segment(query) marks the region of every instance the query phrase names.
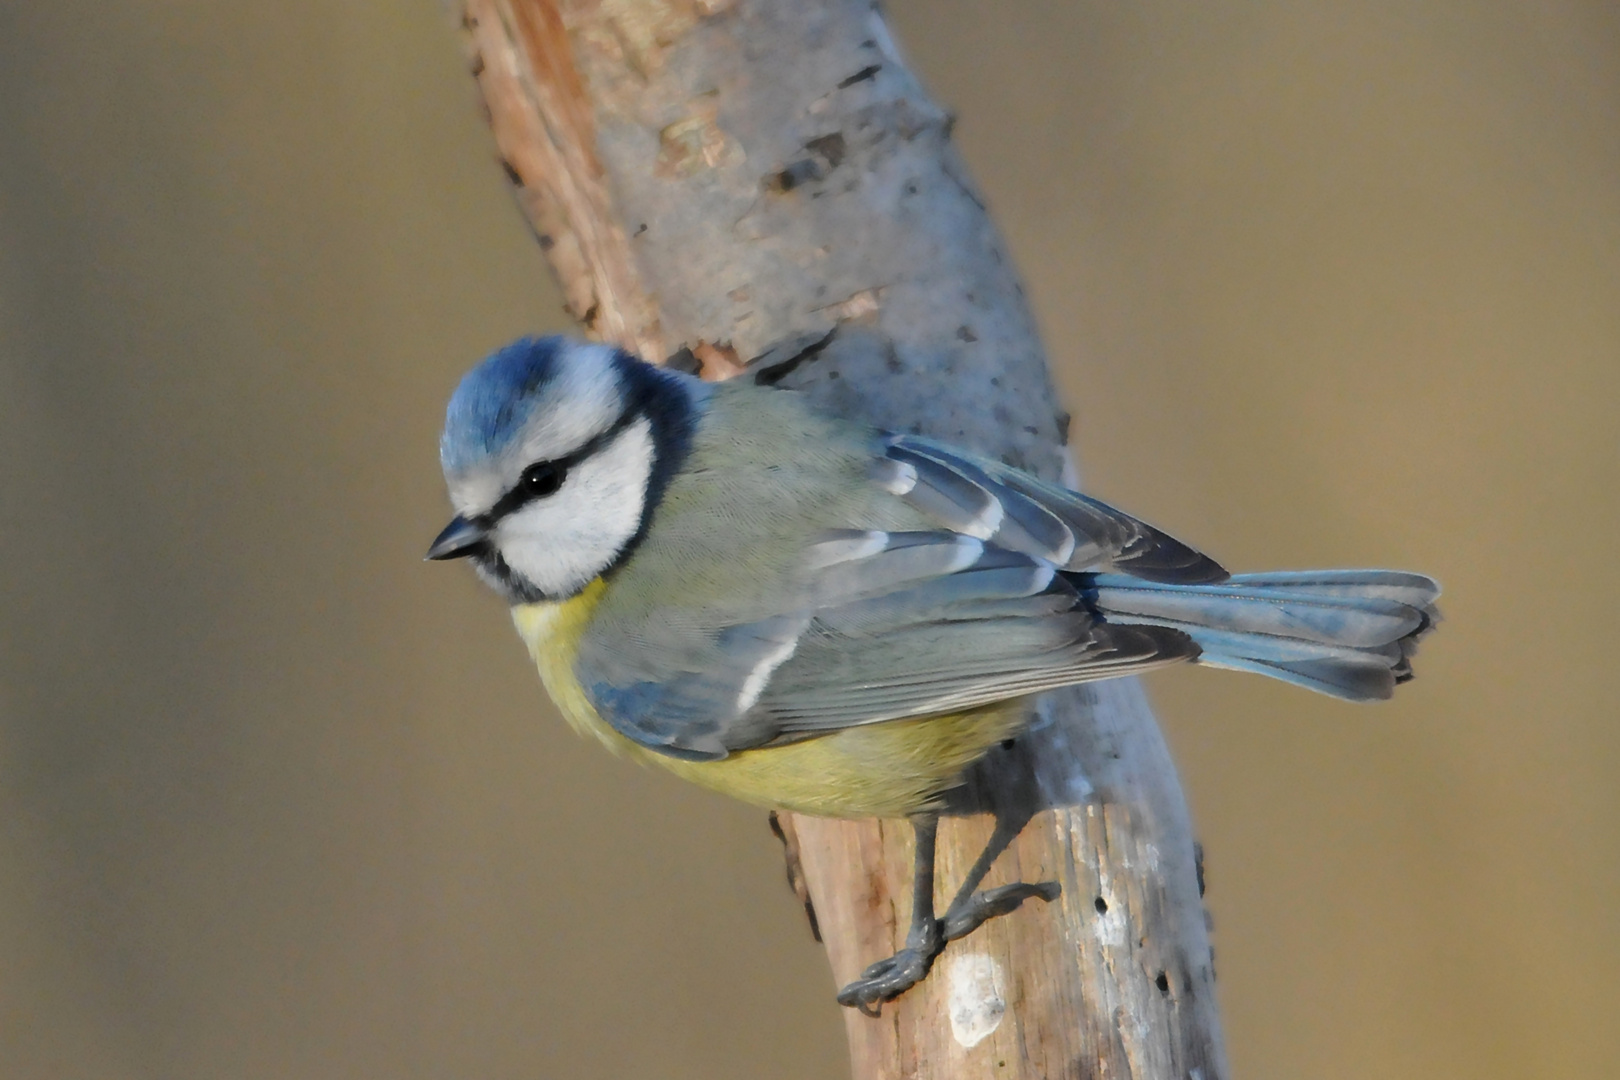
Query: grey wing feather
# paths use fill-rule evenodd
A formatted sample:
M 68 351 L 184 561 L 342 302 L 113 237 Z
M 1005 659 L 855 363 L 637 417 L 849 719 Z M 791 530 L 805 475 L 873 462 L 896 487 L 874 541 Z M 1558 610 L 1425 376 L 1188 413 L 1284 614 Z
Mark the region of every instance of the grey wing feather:
M 813 571 L 808 602 L 814 607 L 846 602 L 861 597 L 879 595 L 907 585 L 955 575 L 980 563 L 986 552 L 985 543 L 970 536 L 930 531 L 900 532 L 831 530 L 824 539 L 808 548 L 807 568 Z
M 760 727 L 787 738 L 892 719 L 956 711 L 1064 685 L 1150 668 L 1195 656 L 1199 648 L 1179 630 L 1140 626 L 1114 627 L 1094 619 L 1073 584 L 1044 559 L 987 546 L 980 556 L 962 569 L 901 588 L 817 609 L 797 649 L 775 672 L 756 705 L 756 713 L 769 720 Z
M 913 626 L 920 622 L 945 622 L 1003 618 L 1037 618 L 1061 614 L 1075 608 L 1075 594 L 1068 588 L 1051 588 L 1057 571 L 1049 564 L 1018 554 L 991 548 L 968 568 L 908 589 L 854 600 L 815 612 L 814 627 L 842 634 L 876 637 L 898 628 Z
M 575 669 L 598 711 L 617 730 L 640 744 L 677 756 L 712 760 L 735 750 L 866 723 L 959 710 L 1059 686 L 1156 666 L 1196 655 L 1197 647 L 1180 631 L 1152 627 L 1104 625 L 1090 615 L 1074 586 L 1049 562 L 949 532 L 832 532 L 808 551 L 814 588 L 801 611 L 711 632 L 679 667 L 658 675 L 625 672 L 597 641 L 584 640 Z
M 767 741 L 775 733 L 760 729 L 763 718 L 749 716 L 773 671 L 795 650 L 810 620 L 803 614 L 778 616 L 709 633 L 703 649 L 688 644 L 690 670 L 625 672 L 621 662 L 589 638 L 583 639 L 575 665 L 576 675 L 601 716 L 620 733 L 642 745 L 673 756 L 699 760 L 723 759 L 731 750 Z
M 729 626 L 707 626 L 684 621 L 639 623 L 633 648 L 591 633 L 582 636 L 574 672 L 600 715 L 620 733 L 640 744 L 671 755 L 697 759 L 720 759 L 731 751 L 768 742 L 778 734 L 772 715 L 756 706 L 778 667 L 797 651 L 815 612 L 878 597 L 924 582 L 944 580 L 982 560 L 986 549 L 981 541 L 954 533 L 829 530 L 805 551 L 806 586 L 782 599 L 791 611 Z
M 846 637 L 811 641 L 801 648 L 802 666 L 784 665 L 760 702 L 760 708 L 772 714 L 774 726 L 785 735 L 816 733 L 897 718 L 949 713 L 1062 686 L 1144 670 L 1196 656 L 1198 649 L 1183 633 L 1160 627 L 1108 627 L 1071 614 L 1068 618 L 993 617 L 972 622 L 924 623 L 893 631 L 877 641 Z
M 1229 575 L 1217 562 L 1154 527 L 1108 505 L 989 459 L 976 457 L 920 436 L 894 435 L 886 439 L 887 452 L 874 469 L 875 480 L 947 528 L 1050 561 L 1064 570 L 1115 570 L 1161 583 L 1196 584 L 1222 582 Z

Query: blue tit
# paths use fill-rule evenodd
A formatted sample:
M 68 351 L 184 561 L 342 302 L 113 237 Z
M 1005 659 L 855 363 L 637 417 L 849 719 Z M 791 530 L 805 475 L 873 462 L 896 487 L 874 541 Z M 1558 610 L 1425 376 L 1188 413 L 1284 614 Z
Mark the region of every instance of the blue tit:
M 967 768 L 1028 723 L 1030 694 L 1185 662 L 1256 673 L 1355 702 L 1385 698 L 1410 675 L 1415 642 L 1435 621 L 1436 582 L 1413 572 L 1362 570 L 1231 575 L 1211 558 L 1111 506 L 990 459 L 924 437 L 890 433 L 816 411 L 801 395 L 737 380 L 715 384 L 647 364 L 609 346 L 553 337 L 521 340 L 493 354 L 462 379 L 450 402 L 439 452 L 455 515 L 427 552 L 430 559 L 466 558 L 505 599 L 548 691 L 571 726 L 619 753 L 760 806 L 838 817 L 911 817 L 918 835 L 913 921 L 906 947 L 843 990 L 840 1001 L 869 1011 L 918 982 L 945 943 L 1029 897 L 1055 895 L 1049 882 L 964 895 L 940 920 L 933 917 L 933 837 L 938 811 Z

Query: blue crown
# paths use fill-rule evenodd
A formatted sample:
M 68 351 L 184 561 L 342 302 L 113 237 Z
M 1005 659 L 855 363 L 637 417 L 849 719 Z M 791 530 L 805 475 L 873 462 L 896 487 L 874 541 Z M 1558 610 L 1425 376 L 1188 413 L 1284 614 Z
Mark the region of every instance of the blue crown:
M 441 463 L 446 472 L 460 471 L 500 451 L 524 425 L 535 402 L 533 391 L 554 377 L 560 352 L 568 346 L 567 339 L 557 335 L 540 338 L 523 337 L 490 355 L 463 378 L 449 401 L 440 447 Z

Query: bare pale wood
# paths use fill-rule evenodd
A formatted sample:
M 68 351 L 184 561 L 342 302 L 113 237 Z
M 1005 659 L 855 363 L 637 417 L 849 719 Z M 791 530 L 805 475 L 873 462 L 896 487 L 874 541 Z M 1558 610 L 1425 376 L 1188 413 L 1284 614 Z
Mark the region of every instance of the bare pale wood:
M 1065 475 L 1066 416 L 1057 409 L 1034 326 L 1002 244 L 950 140 L 951 117 L 930 100 L 904 63 L 878 10 L 860 0 L 463 0 L 465 36 L 500 154 L 574 312 L 592 333 L 657 360 L 675 354 L 713 378 L 742 373 L 800 389 L 842 413 L 975 446 L 1050 478 Z M 1057 880 L 1064 891 L 1050 906 L 1032 902 L 946 949 L 929 980 L 871 1020 L 850 1010 L 847 1025 L 856 1080 L 969 1076 L 1199 1078 L 1226 1076 L 1207 933 L 1188 815 L 1168 753 L 1136 683 L 1126 679 L 1044 697 L 1030 733 L 985 766 L 974 790 L 1039 808 L 986 882 Z M 840 984 L 897 947 L 906 931 L 912 836 L 903 822 L 839 822 L 784 814 L 780 820 Z M 943 907 L 993 829 L 990 817 L 950 817 L 941 828 L 937 902 Z

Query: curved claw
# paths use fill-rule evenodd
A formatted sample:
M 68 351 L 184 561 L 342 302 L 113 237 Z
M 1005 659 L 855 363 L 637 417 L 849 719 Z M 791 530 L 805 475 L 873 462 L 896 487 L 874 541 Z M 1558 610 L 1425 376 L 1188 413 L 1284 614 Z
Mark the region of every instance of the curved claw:
M 836 997 L 840 1005 L 857 1008 L 864 1014 L 875 1018 L 881 1014 L 881 1004 L 902 995 L 926 977 L 939 950 L 926 951 L 909 946 L 899 951 L 892 957 L 876 962 L 863 971 L 862 977 L 846 985 Z

